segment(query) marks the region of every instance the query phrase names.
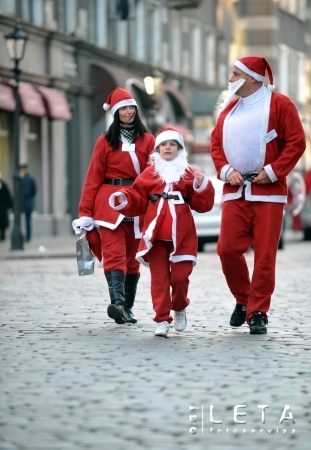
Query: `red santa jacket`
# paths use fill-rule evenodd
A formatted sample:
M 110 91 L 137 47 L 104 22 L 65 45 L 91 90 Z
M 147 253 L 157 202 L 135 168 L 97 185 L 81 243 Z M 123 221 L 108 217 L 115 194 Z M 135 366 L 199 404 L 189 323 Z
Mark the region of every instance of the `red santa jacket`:
M 295 166 L 305 150 L 306 145 L 305 136 L 301 121 L 295 104 L 287 97 L 279 93 L 271 92 L 265 88 L 265 103 L 263 115 L 263 129 L 261 137 L 260 159 L 262 166 L 266 171 L 272 182 L 268 184 L 257 184 L 246 181 L 245 198 L 252 201 L 265 201 L 286 203 L 287 193 L 286 177 Z M 240 99 L 236 99 L 229 104 L 220 115 L 215 128 L 212 133 L 211 150 L 211 155 L 217 171 L 217 177 L 226 182 L 225 175 L 230 166 L 230 162 L 227 158 L 224 146 L 224 123 L 227 117 L 236 107 Z M 224 201 L 241 197 L 243 186 L 232 186 L 228 182 L 224 184 Z M 273 139 L 268 141 L 270 135 Z
M 144 136 L 139 136 L 135 141 L 135 152 L 122 151 L 122 144 L 120 140 L 118 149 L 113 150 L 109 142 L 105 139 L 105 135 L 101 135 L 96 141 L 92 156 L 86 176 L 79 205 L 79 218 L 83 216 L 93 218 L 96 226 L 101 226 L 113 229 L 117 227 L 125 216 L 109 207 L 108 200 L 111 194 L 120 189 L 121 187 L 103 183 L 105 178 L 121 178 L 125 179 L 136 178 L 138 174 L 144 170 L 149 161 L 149 156 L 154 148 L 155 138 L 149 133 L 145 133 Z M 135 238 L 141 237 L 141 229 L 137 218 L 134 222 Z
M 197 258 L 197 236 L 193 217 L 190 209 L 192 209 L 198 212 L 206 212 L 212 209 L 214 202 L 214 188 L 211 182 L 205 177 L 202 185 L 198 188 L 194 188 L 194 177 L 191 168 L 186 169 L 186 175 L 176 183 L 167 184 L 159 179 L 158 175 L 154 173 L 154 167 L 152 166 L 146 168 L 142 174 L 138 176 L 133 185 L 131 190 L 123 189 L 111 196 L 109 203 L 111 207 L 117 210 L 122 210 L 123 213 L 130 217 L 138 215 L 144 215 L 143 234 L 139 246 L 136 258 L 145 265 L 148 266 L 148 253 L 157 237 L 157 232 L 160 228 L 164 218 L 164 210 L 163 206 L 164 202 L 169 202 L 169 209 L 172 216 L 172 237 L 174 248 L 170 256 L 170 261 L 175 262 L 186 260 L 191 260 L 195 265 Z M 179 191 L 182 203 L 175 203 L 175 200 L 166 199 L 159 197 L 153 204 L 148 197 L 154 194 L 170 193 Z M 126 196 L 126 201 L 119 205 L 115 206 L 115 198 L 122 193 Z

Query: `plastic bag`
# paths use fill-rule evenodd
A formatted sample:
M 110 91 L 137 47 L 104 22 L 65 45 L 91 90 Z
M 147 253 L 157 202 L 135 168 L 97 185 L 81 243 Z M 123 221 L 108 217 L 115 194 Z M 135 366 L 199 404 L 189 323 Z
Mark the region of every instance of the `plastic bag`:
M 84 232 L 77 241 L 76 244 L 76 252 L 77 258 L 78 272 L 79 276 L 89 275 L 94 273 L 94 263 L 95 265 L 94 257 L 90 249 L 88 241 Z

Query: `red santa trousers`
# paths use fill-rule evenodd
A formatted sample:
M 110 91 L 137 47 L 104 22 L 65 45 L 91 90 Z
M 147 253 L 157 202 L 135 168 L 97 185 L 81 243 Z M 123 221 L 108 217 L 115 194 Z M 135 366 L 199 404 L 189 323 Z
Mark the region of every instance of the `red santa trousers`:
M 173 319 L 170 315 L 170 310 L 178 311 L 182 311 L 189 305 L 190 301 L 187 297 L 189 284 L 189 277 L 193 269 L 193 262 L 188 260 L 174 263 L 169 260 L 169 256 L 173 249 L 173 245 L 172 241 L 155 240 L 151 249 L 148 254 L 149 265 L 151 274 L 151 293 L 154 310 L 156 314 L 153 320 L 158 323 L 165 321 L 171 323 Z M 169 292 L 172 287 L 172 293 Z
M 275 273 L 276 257 L 282 224 L 284 204 L 280 203 L 247 201 L 243 198 L 223 202 L 221 229 L 217 247 L 217 252 L 221 260 L 223 271 L 230 290 L 238 304 L 247 304 L 247 323 L 255 312 L 260 311 L 264 314 L 266 319 L 275 285 Z M 244 255 L 252 243 L 254 248 L 254 267 L 251 280 Z
M 105 227 L 100 227 L 102 251 L 104 260 L 103 262 L 104 274 L 113 270 L 122 270 L 126 274 L 140 274 L 140 263 L 135 259 L 138 248 L 139 239 L 135 239 L 134 232 L 133 222 L 122 221 L 115 230 L 111 230 Z

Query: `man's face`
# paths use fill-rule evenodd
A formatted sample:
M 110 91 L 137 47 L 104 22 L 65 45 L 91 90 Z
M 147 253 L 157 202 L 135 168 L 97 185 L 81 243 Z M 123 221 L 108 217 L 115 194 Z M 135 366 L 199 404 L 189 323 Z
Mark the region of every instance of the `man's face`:
M 231 75 L 229 79 L 229 82 L 234 82 L 243 79 L 245 80 L 245 83 L 237 90 L 235 94 L 241 97 L 245 97 L 248 96 L 252 85 L 251 83 L 252 77 L 251 77 L 241 70 L 235 66 L 233 66 L 232 74 Z

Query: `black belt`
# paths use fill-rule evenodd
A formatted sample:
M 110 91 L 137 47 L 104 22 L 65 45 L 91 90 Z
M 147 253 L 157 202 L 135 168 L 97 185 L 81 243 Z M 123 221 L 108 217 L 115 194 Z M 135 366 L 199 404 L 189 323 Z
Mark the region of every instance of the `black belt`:
M 169 199 L 178 200 L 181 198 L 177 195 L 174 195 L 166 193 L 161 193 L 163 194 L 153 194 L 149 196 L 149 200 L 154 204 L 158 198 Z M 188 200 L 184 198 L 184 201 L 186 201 Z
M 259 172 L 251 172 L 243 175 L 244 180 L 251 181 L 253 181 L 254 178 L 257 177 L 257 176 Z
M 103 183 L 105 184 L 109 184 L 119 186 L 131 185 L 134 183 L 135 179 L 135 178 L 126 179 L 118 178 L 105 178 Z

